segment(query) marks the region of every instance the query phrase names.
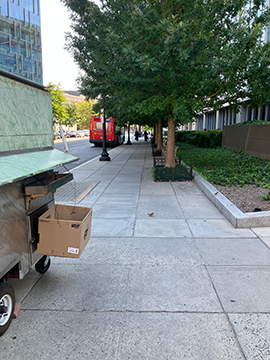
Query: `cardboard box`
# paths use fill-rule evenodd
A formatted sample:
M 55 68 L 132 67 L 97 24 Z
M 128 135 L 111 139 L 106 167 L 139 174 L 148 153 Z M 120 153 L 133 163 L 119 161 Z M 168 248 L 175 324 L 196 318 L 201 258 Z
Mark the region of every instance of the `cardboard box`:
M 60 257 L 79 258 L 90 238 L 92 214 L 92 208 L 62 205 L 55 205 L 39 217 L 39 241 L 37 249 L 37 253 L 41 255 L 47 255 Z

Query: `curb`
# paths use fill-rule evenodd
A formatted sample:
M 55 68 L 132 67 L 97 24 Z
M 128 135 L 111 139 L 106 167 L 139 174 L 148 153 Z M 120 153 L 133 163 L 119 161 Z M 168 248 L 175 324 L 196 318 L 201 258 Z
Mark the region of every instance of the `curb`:
M 194 170 L 193 171 L 194 179 L 198 186 L 209 199 L 219 210 L 235 228 L 243 228 L 266 227 L 270 227 L 270 211 L 265 211 L 253 213 L 244 213 L 240 210 L 229 200 L 222 194 L 212 185 L 199 174 Z

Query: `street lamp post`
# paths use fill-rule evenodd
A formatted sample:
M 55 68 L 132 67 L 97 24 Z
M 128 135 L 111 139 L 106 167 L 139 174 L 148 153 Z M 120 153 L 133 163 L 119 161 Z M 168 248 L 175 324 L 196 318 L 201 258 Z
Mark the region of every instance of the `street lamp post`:
M 128 140 L 126 144 L 127 145 L 132 145 L 131 141 L 130 140 L 130 124 L 128 120 Z
M 101 111 L 101 118 L 103 125 L 103 149 L 101 155 L 99 159 L 99 161 L 109 161 L 111 160 L 107 151 L 106 140 L 106 127 L 105 110 L 105 100 L 103 97 L 103 109 Z

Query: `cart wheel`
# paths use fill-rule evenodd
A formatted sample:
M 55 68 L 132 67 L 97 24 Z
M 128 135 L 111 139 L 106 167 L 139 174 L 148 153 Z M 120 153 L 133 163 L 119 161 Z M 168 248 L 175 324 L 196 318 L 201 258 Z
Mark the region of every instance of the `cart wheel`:
M 2 336 L 8 328 L 12 320 L 14 311 L 15 301 L 15 295 L 12 286 L 3 282 L 0 282 L 0 336 Z
M 50 257 L 45 255 L 36 263 L 35 268 L 35 270 L 39 273 L 43 274 L 44 273 L 49 269 L 51 262 Z

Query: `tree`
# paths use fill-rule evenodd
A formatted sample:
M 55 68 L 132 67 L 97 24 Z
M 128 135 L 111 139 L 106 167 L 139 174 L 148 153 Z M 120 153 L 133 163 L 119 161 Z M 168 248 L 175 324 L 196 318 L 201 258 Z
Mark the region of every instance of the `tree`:
M 78 119 L 78 113 L 77 104 L 73 101 L 74 102 L 70 102 L 65 105 L 67 113 L 68 113 L 68 119 L 65 119 L 63 122 L 64 125 L 69 126 L 74 126 Z
M 55 85 L 50 82 L 47 86 L 48 91 L 51 93 L 52 97 L 52 106 L 53 116 L 54 118 L 64 122 L 66 120 L 69 118 L 69 115 L 66 108 L 64 104 L 63 104 L 66 100 L 60 87 L 61 85 L 59 84 Z
M 92 100 L 89 100 L 85 101 L 80 101 L 77 105 L 77 113 L 78 125 L 83 128 L 89 128 L 89 123 L 90 119 L 95 115 L 94 109 L 93 111 L 94 101 Z
M 262 40 L 263 31 L 269 21 L 269 13 L 264 0 L 251 1 L 247 0 L 198 0 L 191 2 L 180 0 L 117 0 L 102 0 L 102 11 L 93 2 L 85 0 L 62 0 L 71 11 L 74 31 L 68 38 L 68 47 L 72 52 L 75 60 L 84 71 L 86 75 L 81 78 L 81 86 L 85 94 L 108 96 L 109 99 L 120 97 L 114 104 L 115 109 L 123 102 L 128 103 L 134 113 L 142 117 L 155 118 L 161 117 L 168 119 L 168 139 L 165 166 L 172 167 L 175 163 L 174 154 L 175 128 L 176 122 L 186 123 L 191 121 L 198 112 L 210 107 L 217 108 L 226 103 L 237 109 L 244 99 L 249 98 L 250 104 L 258 106 L 269 103 L 270 69 L 270 51 L 269 44 L 264 44 Z

